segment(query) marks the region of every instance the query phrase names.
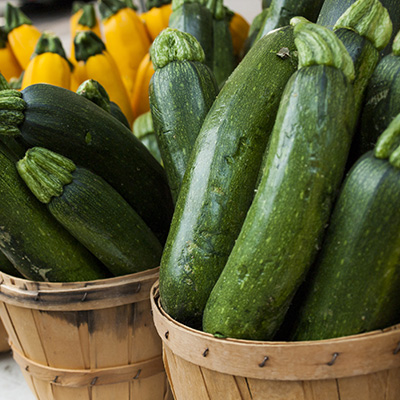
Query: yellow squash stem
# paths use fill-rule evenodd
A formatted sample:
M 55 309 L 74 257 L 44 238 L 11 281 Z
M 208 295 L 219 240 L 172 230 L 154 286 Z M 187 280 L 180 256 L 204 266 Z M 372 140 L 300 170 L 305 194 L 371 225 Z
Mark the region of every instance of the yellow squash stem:
M 1 73 L 8 82 L 12 78 L 17 78 L 22 74 L 22 69 L 19 64 L 8 42 L 7 35 L 4 28 L 0 27 L 0 69 Z
M 146 29 L 152 42 L 156 38 L 161 31 L 169 26 L 169 19 L 172 12 L 172 8 L 171 4 L 166 4 L 160 7 L 154 7 L 147 11 L 141 14 L 140 17 L 145 24 Z
M 32 23 L 30 19 L 18 8 L 13 6 L 7 2 L 5 10 L 5 24 L 8 35 L 8 40 L 11 48 L 22 69 L 25 70 L 35 49 L 36 44 L 42 34 Z
M 105 42 L 108 51 L 114 59 L 119 69 L 122 79 L 130 96 L 132 92 L 138 68 L 140 63 L 149 50 L 151 42 L 143 22 L 137 13 L 133 9 L 128 7 L 122 2 L 118 0 L 100 0 L 99 7 L 100 14 L 102 19 Z
M 84 62 L 85 74 L 87 78 L 95 80 L 101 84 L 108 94 L 111 101 L 116 103 L 121 109 L 131 126 L 133 122 L 133 114 L 129 96 L 121 77 L 117 64 L 112 56 L 107 50 L 102 40 L 93 31 L 79 31 L 75 37 L 75 42 L 76 60 Z
M 152 62 L 150 58 L 149 52 L 143 59 L 139 66 L 138 71 L 135 82 L 133 93 L 131 97 L 131 103 L 135 120 L 138 116 L 143 114 L 150 110 L 149 99 L 149 93 L 148 89 L 149 87 L 150 81 L 154 73 L 154 68 Z
M 60 39 L 51 32 L 44 32 L 38 41 L 33 55 L 24 73 L 21 86 L 21 90 L 35 83 L 45 83 L 69 89 L 71 85 L 71 72 L 72 66 L 68 61 Z
M 70 55 L 71 62 L 76 63 L 75 56 L 74 39 L 77 31 L 92 30 L 97 36 L 102 37 L 100 23 L 96 15 L 96 12 L 93 4 L 89 3 L 85 3 L 75 2 L 73 6 L 72 12 L 73 12 L 70 18 L 70 36 L 71 38 Z

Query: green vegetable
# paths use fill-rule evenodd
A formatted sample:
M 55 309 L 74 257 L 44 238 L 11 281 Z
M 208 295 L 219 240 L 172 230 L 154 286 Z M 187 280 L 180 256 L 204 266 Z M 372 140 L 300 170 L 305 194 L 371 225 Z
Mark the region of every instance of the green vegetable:
M 133 132 L 136 137 L 143 143 L 154 157 L 162 164 L 162 161 L 156 135 L 154 129 L 151 111 L 142 114 L 135 119 L 133 125 Z
M 204 312 L 203 329 L 208 332 L 229 337 L 257 340 L 270 340 L 279 328 L 293 298 L 316 254 L 339 186 L 343 176 L 354 127 L 354 99 L 351 81 L 355 77 L 351 59 L 340 40 L 326 28 L 298 19 L 293 19 L 296 46 L 299 53 L 299 69 L 289 80 L 282 97 L 267 154 L 266 167 L 255 197 L 223 272 L 212 290 Z
M 129 123 L 127 119 L 120 108 L 115 102 L 111 102 L 107 92 L 103 86 L 98 82 L 92 79 L 88 79 L 81 84 L 77 89 L 76 93 L 86 98 L 96 104 L 107 112 L 110 113 L 128 128 L 131 128 Z
M 331 30 L 338 20 L 347 9 L 360 0 L 325 0 L 320 11 L 317 21 L 317 23 L 327 27 Z M 393 29 L 390 41 L 389 41 L 388 45 L 381 50 L 381 54 L 384 55 L 389 54 L 395 34 L 400 30 L 400 9 L 398 0 L 380 0 L 380 3 L 388 10 L 393 25 Z M 369 0 L 363 0 L 367 8 L 376 1 Z
M 86 169 L 77 167 L 71 160 L 44 148 L 35 147 L 28 150 L 24 158 L 17 163 L 18 172 L 38 200 L 47 205 L 48 209 L 58 222 L 101 261 L 116 276 L 133 273 L 157 267 L 161 257 L 162 248 L 158 240 L 138 215 L 118 193 L 100 177 Z
M 156 133 L 163 162 L 168 178 L 173 198 L 176 202 L 193 146 L 207 114 L 213 103 L 218 92 L 218 88 L 213 73 L 204 63 L 204 53 L 198 41 L 192 35 L 168 27 L 155 39 L 150 52 L 155 71 L 149 86 L 150 105 L 154 127 Z
M 24 278 L 23 277 L 10 261 L 0 249 L 0 271 L 7 274 L 11 276 L 22 278 Z
M 272 0 L 270 5 L 268 14 L 264 20 L 263 25 L 260 29 L 256 40 L 259 40 L 263 36 L 269 32 L 280 27 L 288 25 L 292 17 L 301 16 L 313 22 L 316 21 L 324 0 Z
M 20 92 L 4 89 L 0 109 L 6 111 L 0 115 L 0 134 L 19 135 L 31 146 L 45 147 L 72 159 L 77 165 L 90 170 L 100 176 L 116 189 L 143 219 L 163 243 L 169 229 L 173 205 L 167 180 L 163 169 L 146 148 L 126 127 L 110 114 L 81 96 L 71 91 L 47 84 L 34 84 Z M 21 93 L 21 97 L 17 97 L 15 93 Z
M 172 0 L 172 13 L 169 22 L 169 27 L 188 33 L 195 37 L 199 42 L 205 53 L 205 63 L 209 68 L 213 69 L 213 50 L 214 46 L 213 31 L 213 14 L 206 6 L 203 0 Z
M 400 32 L 393 44 L 393 52 L 382 58 L 373 73 L 366 89 L 364 104 L 360 118 L 360 130 L 356 140 L 354 154 L 359 157 L 368 151 L 373 149 L 381 132 L 383 132 L 400 112 L 400 50 L 395 46 L 400 46 Z
M 317 340 L 357 334 L 387 327 L 400 321 L 399 311 L 400 307 L 400 237 L 399 233 L 400 211 L 397 206 L 400 196 L 400 169 L 399 154 L 400 114 L 381 136 L 374 151 L 368 152 L 353 166 L 343 186 L 332 216 L 320 254 L 309 278 L 306 297 L 302 305 L 296 326 L 292 334 L 293 340 Z
M 166 246 L 163 253 L 160 270 L 160 293 L 163 306 L 172 317 L 191 326 L 201 326 L 202 313 L 209 294 L 226 262 L 242 224 L 253 197 L 260 163 L 272 129 L 282 92 L 290 76 L 295 72 L 297 65 L 293 35 L 293 28 L 289 26 L 267 35 L 253 47 L 230 76 L 214 102 L 203 124 L 194 146 L 182 184 Z
M 29 190 L 17 173 L 14 157 L 10 155 L 4 145 L 0 142 L 0 168 L 2 172 L 0 176 L 0 200 L 2 205 L 0 209 L 0 244 L 1 250 L 12 263 L 17 270 L 27 279 L 41 281 L 82 281 L 100 279 L 108 276 L 105 267 L 84 247 L 63 228 L 50 214 L 45 206 L 41 204 Z
M 269 8 L 264 8 L 260 13 L 255 16 L 250 26 L 249 32 L 244 45 L 243 55 L 245 55 L 253 45 L 257 39 L 258 34 L 264 23 L 264 21 L 267 16 L 269 12 Z

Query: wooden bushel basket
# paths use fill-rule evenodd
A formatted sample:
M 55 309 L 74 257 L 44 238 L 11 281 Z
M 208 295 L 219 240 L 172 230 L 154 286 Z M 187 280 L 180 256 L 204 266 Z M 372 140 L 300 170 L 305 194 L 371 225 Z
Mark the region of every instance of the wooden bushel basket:
M 2 353 L 10 350 L 10 348 L 8 342 L 8 335 L 0 318 L 0 353 Z
M 63 283 L 34 282 L 0 273 L 0 315 L 8 334 L 13 355 L 34 395 L 40 400 L 167 400 L 172 399 L 162 360 L 162 343 L 153 325 L 149 295 L 152 284 L 157 280 L 159 268 L 147 271 L 109 279 L 85 282 Z
M 164 312 L 160 306 L 158 291 L 158 282 L 152 288 L 151 299 L 155 326 L 163 342 L 164 365 L 176 400 L 400 400 L 400 324 L 387 330 L 329 340 L 304 342 L 266 342 L 215 338 L 211 335 L 187 327 L 175 321 Z

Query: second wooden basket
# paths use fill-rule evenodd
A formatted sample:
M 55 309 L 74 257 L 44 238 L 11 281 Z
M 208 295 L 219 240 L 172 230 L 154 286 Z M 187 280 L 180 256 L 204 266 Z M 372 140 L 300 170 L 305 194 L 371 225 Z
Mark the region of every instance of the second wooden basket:
M 107 399 L 130 400 L 172 400 L 162 360 L 161 341 L 153 325 L 149 296 L 151 287 L 158 277 L 158 268 L 121 277 L 88 282 L 58 283 L 34 282 L 0 273 L 0 315 L 6 329 L 14 358 L 19 365 L 28 384 L 38 400 L 103 400 Z
M 381 331 L 335 339 L 307 342 L 266 342 L 215 338 L 209 334 L 192 329 L 175 321 L 164 312 L 159 302 L 158 283 L 153 286 L 151 299 L 155 326 L 163 342 L 165 367 L 176 400 L 347 400 L 400 400 L 400 325 Z

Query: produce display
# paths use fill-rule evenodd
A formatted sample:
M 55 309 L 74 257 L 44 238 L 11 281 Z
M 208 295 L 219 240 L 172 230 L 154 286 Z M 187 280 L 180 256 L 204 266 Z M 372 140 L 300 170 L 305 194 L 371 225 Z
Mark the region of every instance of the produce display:
M 102 0 L 73 4 L 70 20 L 70 45 L 66 53 L 58 36 L 50 31 L 40 32 L 20 8 L 6 4 L 5 26 L 0 29 L 0 256 L 0 271 L 31 280 L 57 282 L 88 281 L 132 274 L 159 266 L 160 305 L 175 321 L 221 338 L 304 341 L 335 338 L 382 329 L 400 322 L 400 248 L 399 213 L 400 73 L 400 12 L 395 0 L 284 0 L 260 1 L 260 11 L 251 22 L 219 0 L 148 0 L 145 6 L 122 0 Z

